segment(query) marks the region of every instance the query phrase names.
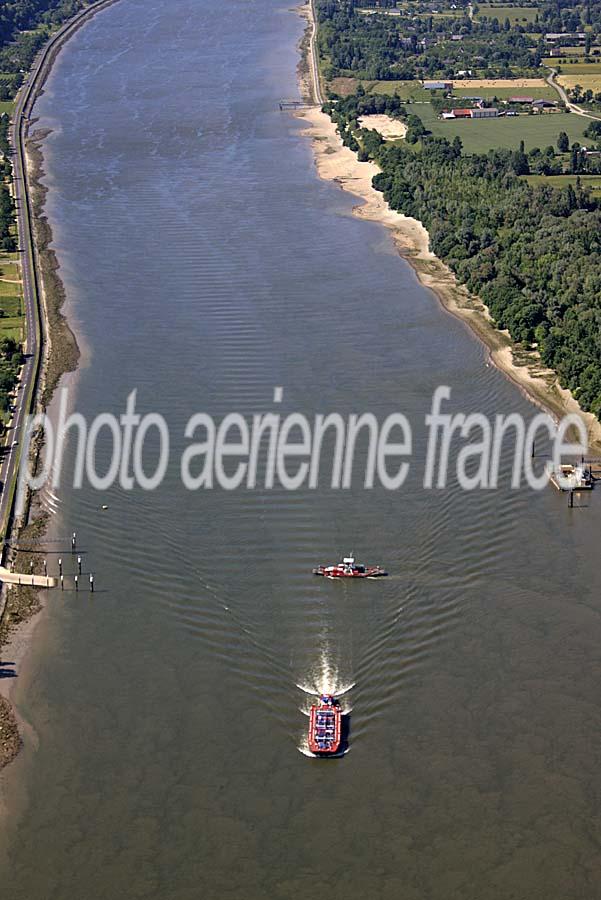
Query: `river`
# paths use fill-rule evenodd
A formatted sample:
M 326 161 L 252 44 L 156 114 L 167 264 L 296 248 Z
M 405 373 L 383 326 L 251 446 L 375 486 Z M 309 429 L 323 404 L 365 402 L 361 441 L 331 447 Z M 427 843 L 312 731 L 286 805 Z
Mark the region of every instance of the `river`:
M 70 489 L 68 482 L 43 500 L 52 512 L 47 554 L 52 569 L 76 529 L 86 571 L 94 570 L 97 590 L 51 594 L 14 696 L 28 727 L 25 750 L 2 777 L 9 812 L 0 844 L 0 883 L 10 900 L 260 898 L 452 900 L 601 898 L 598 649 L 601 640 L 598 495 L 580 499 L 574 511 L 552 489 L 462 492 L 453 477 L 445 490 L 424 490 L 425 417 L 436 385 L 452 386 L 451 408 L 467 412 L 536 414 L 517 388 L 487 364 L 487 350 L 420 285 L 382 227 L 352 217 L 353 198 L 318 178 L 302 123 L 277 109 L 280 97 L 295 96 L 301 19 L 281 0 L 123 0 L 88 23 L 64 48 L 34 112 L 51 132 L 44 144 L 49 219 L 84 361 L 71 386 L 73 402 L 87 417 L 124 410 L 127 395 L 136 388 L 138 410 L 163 414 L 172 432 L 171 463 L 158 491 Z M 358 477 L 350 490 L 184 490 L 179 471 L 186 421 L 198 410 L 211 414 L 273 412 L 274 386 L 284 387 L 281 413 L 405 413 L 414 428 L 411 473 L 400 491 L 364 490 Z M 351 720 L 348 752 L 337 761 L 308 758 L 304 738 L 312 691 L 339 691 Z M 343 585 L 311 577 L 311 567 L 349 552 L 387 567 L 390 578 Z

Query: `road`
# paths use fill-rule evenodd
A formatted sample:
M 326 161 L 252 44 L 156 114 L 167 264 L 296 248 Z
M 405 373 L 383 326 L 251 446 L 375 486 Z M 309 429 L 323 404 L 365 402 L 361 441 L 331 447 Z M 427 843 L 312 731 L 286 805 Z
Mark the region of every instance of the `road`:
M 311 68 L 315 103 L 320 106 L 323 105 L 324 101 L 321 89 L 321 85 L 319 73 L 317 46 L 317 16 L 315 6 L 315 0 L 311 0 L 310 5 L 310 9 L 312 24 L 312 32 L 310 42 L 309 55 Z
M 550 73 L 545 80 L 552 87 L 556 90 L 559 95 L 561 100 L 571 112 L 584 117 L 596 120 L 600 120 L 601 118 L 578 106 L 570 101 L 564 89 L 556 80 L 557 71 L 553 69 L 550 69 Z
M 33 410 L 40 369 L 43 335 L 38 271 L 35 258 L 31 204 L 26 176 L 25 145 L 29 117 L 39 88 L 52 64 L 55 53 L 62 43 L 88 19 L 100 10 L 112 5 L 117 0 L 101 0 L 94 6 L 83 10 L 57 30 L 37 56 L 16 100 L 10 134 L 11 145 L 13 149 L 13 186 L 17 215 L 18 238 L 22 275 L 26 327 L 25 362 L 17 394 L 14 411 L 0 465 L 0 538 L 4 541 L 9 526 L 16 486 L 16 480 L 20 463 L 22 443 L 28 413 Z
M 41 334 L 37 287 L 37 274 L 35 265 L 31 227 L 31 208 L 24 174 L 25 160 L 24 142 L 27 122 L 23 119 L 35 93 L 34 88 L 39 69 L 35 67 L 20 91 L 16 102 L 10 138 L 13 149 L 13 191 L 17 213 L 18 243 L 20 254 L 26 327 L 26 340 L 25 347 L 26 361 L 22 371 L 12 419 L 8 432 L 8 440 L 0 466 L 0 480 L 2 487 L 0 498 L 0 512 L 1 534 L 5 535 L 9 520 L 14 492 L 13 488 L 20 460 L 21 442 L 37 379 L 41 349 Z

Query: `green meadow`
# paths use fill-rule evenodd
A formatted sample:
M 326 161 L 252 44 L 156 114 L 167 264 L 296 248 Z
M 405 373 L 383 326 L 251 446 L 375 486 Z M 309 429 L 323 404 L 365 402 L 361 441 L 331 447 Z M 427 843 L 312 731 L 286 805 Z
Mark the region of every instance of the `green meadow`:
M 556 146 L 557 137 L 561 131 L 566 131 L 571 142 L 577 141 L 587 143 L 583 133 L 589 121 L 581 116 L 562 113 L 481 120 L 471 119 L 452 121 L 438 119 L 435 111 L 428 105 L 415 110 L 428 130 L 451 141 L 458 135 L 462 141 L 465 153 L 483 153 L 496 147 L 517 149 L 523 139 L 526 151 L 538 147 L 542 149 L 550 145 Z
M 24 339 L 24 322 L 21 284 L 20 280 L 20 270 L 16 262 L 18 254 L 0 253 L 0 337 L 11 337 L 20 342 Z
M 570 184 L 574 186 L 578 178 L 583 187 L 588 187 L 596 198 L 601 198 L 601 175 L 558 175 L 554 176 L 534 175 L 523 176 L 527 182 L 534 185 L 541 184 L 545 184 L 559 188 L 565 187 Z
M 484 5 L 479 7 L 476 18 L 486 17 L 491 19 L 496 17 L 500 22 L 504 22 L 507 17 L 512 22 L 521 23 L 534 21 L 538 12 L 537 8 L 529 7 Z

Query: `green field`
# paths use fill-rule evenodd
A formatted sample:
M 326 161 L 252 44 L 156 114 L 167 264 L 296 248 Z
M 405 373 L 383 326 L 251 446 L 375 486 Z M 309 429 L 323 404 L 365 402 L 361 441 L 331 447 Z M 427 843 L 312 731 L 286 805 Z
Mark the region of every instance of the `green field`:
M 396 92 L 403 100 L 411 100 L 421 102 L 429 102 L 432 96 L 432 92 L 424 89 L 419 81 L 377 81 L 375 82 L 366 82 L 364 86 L 368 93 L 394 94 Z M 437 95 L 441 96 L 443 92 L 439 91 Z
M 558 99 L 558 95 L 556 91 L 548 85 L 538 87 L 516 88 L 461 88 L 461 81 L 454 81 L 453 97 L 473 96 L 492 99 L 494 97 L 505 100 L 513 96 L 526 96 L 535 99 L 543 99 L 553 101 Z
M 0 297 L 0 309 L 3 310 L 6 317 L 17 317 L 22 315 L 22 302 L 20 296 L 13 295 L 11 296 L 4 296 Z
M 11 337 L 18 341 L 24 340 L 24 322 L 21 285 L 14 283 L 14 279 L 19 278 L 19 269 L 16 264 L 18 253 L 0 253 L 0 310 L 4 311 L 0 318 L 0 337 Z M 3 277 L 13 281 L 2 281 Z
M 541 184 L 545 184 L 560 188 L 562 188 L 570 184 L 575 185 L 578 177 L 582 186 L 590 188 L 593 194 L 597 198 L 601 198 L 601 176 L 589 175 L 580 175 L 582 176 L 570 175 L 547 176 L 541 175 L 530 175 L 523 178 L 532 185 Z
M 0 318 L 0 337 L 7 337 L 12 338 L 17 342 L 22 342 L 24 338 L 23 331 L 23 319 L 20 317 L 16 318 Z
M 512 22 L 524 23 L 524 21 L 529 22 L 535 21 L 538 10 L 532 7 L 517 7 L 487 5 L 485 6 L 480 6 L 476 18 L 486 17 L 491 19 L 496 17 L 500 22 L 504 22 L 507 17 Z
M 560 64 L 561 68 L 561 74 L 569 75 L 572 74 L 588 74 L 592 75 L 601 73 L 601 61 L 596 61 L 592 63 L 572 63 Z
M 0 265 L 0 279 L 20 280 L 20 269 L 16 262 L 3 261 Z
M 9 281 L 0 280 L 0 304 L 3 297 L 15 295 L 20 292 L 20 283 L 16 284 Z
M 14 108 L 14 101 L 0 101 L 0 115 L 6 113 L 10 116 L 12 116 Z
M 569 62 L 570 58 L 574 58 L 580 56 L 584 57 L 584 48 L 562 48 L 562 56 L 544 57 L 542 59 L 542 64 L 555 68 L 564 60 Z M 579 60 L 575 58 L 575 63 L 579 63 Z
M 567 114 L 554 114 L 482 120 L 440 121 L 430 105 L 423 105 L 416 111 L 426 127 L 434 134 L 451 140 L 458 135 L 463 142 L 464 152 L 471 153 L 481 153 L 497 147 L 517 149 L 523 139 L 527 151 L 536 147 L 543 149 L 550 145 L 556 146 L 556 141 L 560 131 L 566 131 L 571 142 L 577 141 L 587 143 L 583 133 L 588 123 L 584 117 Z
M 19 292 L 19 285 L 6 281 L 0 280 L 0 303 L 3 297 L 11 296 Z
M 513 87 L 484 88 L 463 86 L 460 80 L 454 80 L 453 97 L 457 98 L 473 96 L 487 98 L 497 97 L 501 100 L 514 96 L 530 96 L 536 99 L 558 100 L 558 94 L 553 88 L 546 84 L 536 87 L 521 88 Z M 429 102 L 434 92 L 424 89 L 418 81 L 372 81 L 363 83 L 367 93 L 398 94 L 403 100 L 412 100 L 416 102 Z M 442 91 L 436 91 L 435 96 L 442 97 Z M 342 78 L 335 81 L 342 82 Z M 345 93 L 341 89 L 340 93 Z

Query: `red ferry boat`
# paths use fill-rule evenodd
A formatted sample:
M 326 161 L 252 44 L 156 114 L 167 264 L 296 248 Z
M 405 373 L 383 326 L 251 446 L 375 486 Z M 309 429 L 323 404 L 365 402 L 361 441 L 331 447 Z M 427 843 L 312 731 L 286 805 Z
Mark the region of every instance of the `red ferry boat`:
M 313 574 L 331 578 L 369 578 L 386 576 L 388 574 L 385 570 L 378 566 L 366 566 L 356 564 L 353 556 L 343 558 L 342 562 L 335 565 L 325 566 L 319 566 L 313 570 Z
M 309 750 L 316 755 L 332 755 L 338 752 L 341 740 L 341 711 L 337 701 L 333 695 L 322 695 L 319 700 L 319 704 L 311 706 L 308 738 Z

